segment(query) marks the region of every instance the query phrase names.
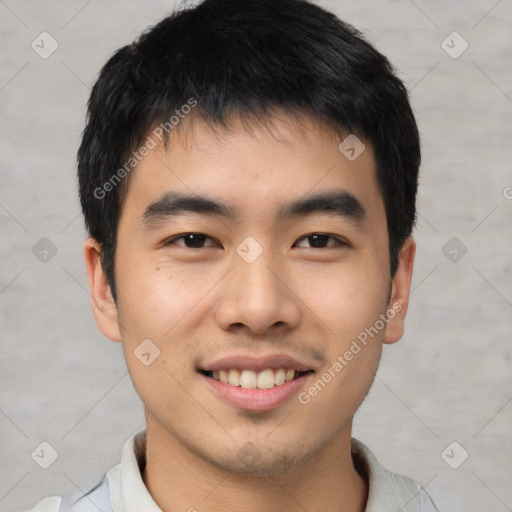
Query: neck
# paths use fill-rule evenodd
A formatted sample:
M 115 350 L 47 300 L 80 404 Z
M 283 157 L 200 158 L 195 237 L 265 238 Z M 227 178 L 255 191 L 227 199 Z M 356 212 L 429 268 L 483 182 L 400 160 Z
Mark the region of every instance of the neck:
M 187 511 L 212 512 L 243 510 L 247 512 L 281 512 L 285 510 L 289 512 L 328 512 L 364 512 L 368 493 L 367 483 L 355 470 L 350 451 L 351 425 L 330 445 L 301 465 L 285 473 L 274 475 L 258 476 L 225 471 L 193 453 L 161 427 L 148 422 L 147 430 L 146 463 L 142 476 L 144 482 L 153 499 L 163 512 Z

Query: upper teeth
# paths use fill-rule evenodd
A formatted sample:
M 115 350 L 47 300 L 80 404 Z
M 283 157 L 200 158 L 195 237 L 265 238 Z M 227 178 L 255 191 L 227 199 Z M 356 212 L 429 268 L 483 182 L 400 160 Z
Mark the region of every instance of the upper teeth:
M 236 387 L 240 386 L 247 389 L 251 388 L 268 389 L 272 388 L 276 385 L 280 385 L 287 381 L 291 381 L 295 376 L 295 370 L 291 369 L 266 369 L 257 373 L 251 370 L 245 370 L 231 369 L 229 370 L 217 370 L 213 371 L 213 378 Z

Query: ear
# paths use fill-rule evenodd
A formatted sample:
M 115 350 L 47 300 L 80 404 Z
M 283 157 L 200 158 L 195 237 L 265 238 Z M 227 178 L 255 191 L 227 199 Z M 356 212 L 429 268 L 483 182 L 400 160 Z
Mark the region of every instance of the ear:
M 108 338 L 117 342 L 121 342 L 121 337 L 118 320 L 118 313 L 116 305 L 112 295 L 111 290 L 101 264 L 101 250 L 100 245 L 94 238 L 87 238 L 84 244 L 84 256 L 88 278 L 94 316 L 97 324 L 101 332 Z
M 392 280 L 392 285 L 390 301 L 388 307 L 388 322 L 384 339 L 384 343 L 389 344 L 395 343 L 402 338 L 404 331 L 404 323 L 409 301 L 410 289 L 412 278 L 414 260 L 416 249 L 416 244 L 413 238 L 409 236 L 406 240 L 399 254 L 399 261 L 396 273 Z

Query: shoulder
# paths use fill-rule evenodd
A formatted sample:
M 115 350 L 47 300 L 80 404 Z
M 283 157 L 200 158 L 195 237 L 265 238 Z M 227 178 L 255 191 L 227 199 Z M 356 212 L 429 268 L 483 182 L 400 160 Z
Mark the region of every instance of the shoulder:
M 52 496 L 44 498 L 40 501 L 32 508 L 22 512 L 96 512 L 100 510 L 103 512 L 112 512 L 108 479 L 105 476 L 98 484 L 85 494 L 81 494 L 79 497 L 66 495 L 64 496 Z
M 352 445 L 351 450 L 355 468 L 366 478 L 369 486 L 369 492 L 366 512 L 385 512 L 399 510 L 403 512 L 437 512 L 436 508 L 425 489 L 413 480 L 405 476 L 392 472 L 380 465 L 376 458 L 368 447 L 356 439 L 352 439 Z
M 60 507 L 63 499 L 59 496 L 51 496 L 43 499 L 36 504 L 33 508 L 26 510 L 21 512 L 60 512 Z

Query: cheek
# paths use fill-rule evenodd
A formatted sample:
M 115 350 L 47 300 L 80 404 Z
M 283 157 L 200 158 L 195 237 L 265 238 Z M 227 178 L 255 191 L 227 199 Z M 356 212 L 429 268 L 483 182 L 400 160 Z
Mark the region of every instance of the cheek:
M 134 254 L 129 258 L 119 259 L 115 274 L 118 278 L 119 318 L 122 325 L 123 337 L 122 344 L 125 358 L 134 387 L 145 405 L 155 416 L 165 415 L 170 403 L 177 409 L 187 406 L 187 398 L 181 386 L 176 382 L 184 382 L 184 376 L 188 376 L 192 367 L 190 352 L 194 348 L 195 341 L 183 332 L 189 324 L 200 300 L 208 288 L 208 283 L 198 275 L 180 274 L 164 265 L 146 262 L 147 256 L 138 258 Z
M 201 297 L 205 295 L 209 287 L 210 278 L 191 269 L 172 268 L 167 262 L 148 261 L 147 255 L 140 255 L 134 254 L 118 262 L 116 269 L 119 284 L 118 289 L 121 309 L 125 312 L 123 316 L 125 326 L 130 338 L 134 332 L 147 337 L 154 336 L 160 338 L 170 335 L 175 326 L 200 303 Z
M 341 266 L 337 269 L 332 268 L 330 272 L 321 274 L 313 269 L 309 272 L 303 272 L 297 280 L 294 289 L 299 290 L 297 294 L 323 327 L 322 332 L 329 337 L 338 340 L 335 344 L 342 346 L 357 336 L 362 330 L 373 325 L 386 307 L 387 291 L 388 285 L 378 266 L 353 264 Z
M 367 263 L 349 265 L 321 276 L 317 273 L 309 275 L 303 275 L 301 280 L 302 300 L 315 315 L 317 328 L 316 333 L 322 339 L 317 342 L 325 348 L 327 363 L 316 378 L 328 380 L 324 390 L 321 383 L 311 390 L 313 394 L 318 393 L 319 398 L 316 402 L 319 414 L 327 402 L 337 407 L 335 415 L 340 421 L 344 419 L 347 411 L 355 411 L 364 398 L 373 381 L 379 363 L 385 331 L 385 325 L 379 317 L 385 313 L 388 285 L 385 274 L 379 266 Z

